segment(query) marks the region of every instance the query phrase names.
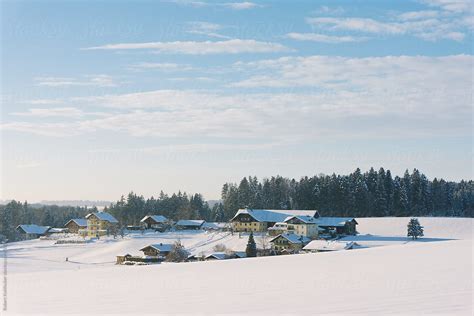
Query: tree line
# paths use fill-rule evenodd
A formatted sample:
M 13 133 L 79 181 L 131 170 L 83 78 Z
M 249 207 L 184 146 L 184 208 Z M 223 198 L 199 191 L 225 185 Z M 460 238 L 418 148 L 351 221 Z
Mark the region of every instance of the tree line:
M 363 174 L 359 168 L 347 175 L 319 175 L 311 177 L 303 177 L 299 181 L 279 176 L 263 179 L 262 183 L 255 177 L 244 177 L 239 184 L 231 183 L 224 184 L 222 191 L 222 207 L 225 219 L 231 218 L 239 208 L 270 209 L 317 209 L 322 216 L 378 217 L 389 216 L 446 216 L 473 217 L 474 203 L 474 184 L 472 180 L 467 181 L 453 182 L 435 178 L 431 181 L 422 173 L 415 168 L 411 174 L 407 170 L 402 177 L 397 176 L 393 177 L 390 171 L 380 168 L 377 172 L 372 168 Z
M 96 208 L 61 206 L 54 205 L 32 206 L 26 201 L 23 203 L 14 200 L 5 205 L 0 205 L 0 240 L 6 238 L 11 241 L 19 239 L 18 233 L 17 233 L 15 228 L 19 225 L 24 224 L 34 224 L 42 226 L 63 227 L 66 222 L 74 218 L 83 218 L 87 213 L 98 210 Z
M 170 195 L 160 192 L 157 197 L 147 198 L 132 192 L 104 209 L 118 219 L 122 226 L 129 225 L 137 225 L 145 215 L 163 215 L 172 220 L 189 219 L 198 219 L 221 222 L 230 220 L 239 208 L 288 209 L 317 209 L 322 216 L 376 217 L 389 216 L 445 216 L 474 217 L 474 184 L 472 180 L 455 182 L 436 179 L 430 180 L 416 168 L 410 174 L 407 170 L 402 177 L 397 176 L 393 177 L 390 171 L 380 168 L 377 172 L 372 168 L 363 174 L 359 168 L 347 175 L 318 175 L 311 177 L 304 177 L 298 180 L 277 176 L 260 181 L 254 176 L 245 177 L 238 183 L 224 183 L 221 193 L 221 202 L 210 207 L 201 194 L 189 194 L 180 192 Z M 35 224 L 62 228 L 69 219 L 84 217 L 87 213 L 95 211 L 97 208 L 56 206 L 52 205 L 39 207 L 34 207 L 25 202 L 12 201 L 6 205 L 0 205 L 0 235 L 6 236 L 11 240 L 15 239 L 15 227 L 20 224 Z
M 110 213 L 122 223 L 127 223 L 127 225 L 139 225 L 141 219 L 147 215 L 162 215 L 172 220 L 189 219 L 202 219 L 209 221 L 220 218 L 214 214 L 201 194 L 195 194 L 189 195 L 185 192 L 178 192 L 177 194 L 167 195 L 161 191 L 157 198 L 153 197 L 146 199 L 141 195 L 138 195 L 133 192 L 129 193 L 126 198 L 123 195 L 120 200 L 103 209 Z

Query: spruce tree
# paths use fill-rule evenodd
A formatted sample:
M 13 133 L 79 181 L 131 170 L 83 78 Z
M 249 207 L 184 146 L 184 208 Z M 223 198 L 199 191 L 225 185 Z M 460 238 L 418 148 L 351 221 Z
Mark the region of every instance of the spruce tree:
M 257 255 L 257 249 L 253 234 L 252 231 L 249 236 L 248 242 L 246 248 L 246 256 L 249 257 L 256 257 Z
M 420 224 L 417 218 L 411 218 L 410 221 L 407 226 L 408 230 L 407 235 L 407 237 L 412 237 L 413 240 L 418 239 L 416 238 L 420 237 L 424 236 L 423 232 L 423 228 Z

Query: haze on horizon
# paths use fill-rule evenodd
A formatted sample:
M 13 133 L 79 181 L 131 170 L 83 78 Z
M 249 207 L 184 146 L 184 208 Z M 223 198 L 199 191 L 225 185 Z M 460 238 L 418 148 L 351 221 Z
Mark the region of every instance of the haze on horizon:
M 348 174 L 358 167 L 365 171 L 372 167 L 390 169 L 393 175 L 402 175 L 406 169 L 417 168 L 431 179 L 435 177 L 456 181 L 472 179 L 472 161 L 473 11 L 469 0 L 408 0 L 393 2 L 367 1 L 355 4 L 340 0 L 273 3 L 268 1 L 236 2 L 175 1 L 99 2 L 91 6 L 86 2 L 2 1 L 1 118 L 1 199 L 36 200 L 116 200 L 131 191 L 146 196 L 183 191 L 203 194 L 206 199 L 219 199 L 222 185 L 252 174 L 260 178 L 278 175 L 295 178 L 322 173 Z

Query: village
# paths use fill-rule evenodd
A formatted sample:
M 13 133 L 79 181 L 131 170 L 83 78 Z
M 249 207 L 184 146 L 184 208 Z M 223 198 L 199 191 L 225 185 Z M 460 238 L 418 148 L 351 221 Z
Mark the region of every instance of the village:
M 139 226 L 120 226 L 118 219 L 106 212 L 96 212 L 90 213 L 83 218 L 70 219 L 62 228 L 58 228 L 31 224 L 19 225 L 16 229 L 23 239 L 54 239 L 58 245 L 71 244 L 84 244 L 94 242 L 106 238 L 118 239 L 127 236 L 164 236 L 172 231 L 174 239 L 166 242 L 152 243 L 144 243 L 138 250 L 143 255 L 133 255 L 128 253 L 116 254 L 116 264 L 125 265 L 145 265 L 166 262 L 186 262 L 237 259 L 249 257 L 254 257 L 347 250 L 359 247 L 355 241 L 344 241 L 343 237 L 356 235 L 357 219 L 348 217 L 321 217 L 317 210 L 278 210 L 256 209 L 239 209 L 230 221 L 221 223 L 201 220 L 179 220 L 175 222 L 162 215 L 148 215 L 141 219 Z M 200 232 L 208 234 L 220 233 L 231 236 L 235 236 L 246 241 L 247 247 L 227 245 L 223 243 L 219 243 L 207 251 L 197 253 L 191 249 L 185 248 L 180 239 L 188 234 Z

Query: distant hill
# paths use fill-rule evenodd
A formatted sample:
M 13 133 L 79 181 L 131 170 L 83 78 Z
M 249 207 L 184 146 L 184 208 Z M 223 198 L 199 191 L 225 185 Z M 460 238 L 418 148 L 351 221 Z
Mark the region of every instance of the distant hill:
M 99 208 L 102 208 L 106 206 L 108 206 L 113 202 L 101 200 L 96 201 L 90 200 L 43 200 L 39 203 L 35 203 L 33 204 L 46 205 L 68 206 L 76 206 L 85 207 L 83 206 L 91 207 L 95 206 Z
M 102 200 L 96 200 L 98 201 L 90 200 L 43 200 L 39 202 L 35 202 L 27 203 L 32 207 L 38 208 L 47 205 L 65 206 L 80 207 L 92 207 L 96 206 L 98 209 L 102 209 L 106 206 L 108 206 L 113 202 Z M 0 205 L 5 205 L 11 202 L 13 200 L 10 199 L 6 200 L 0 200 Z

